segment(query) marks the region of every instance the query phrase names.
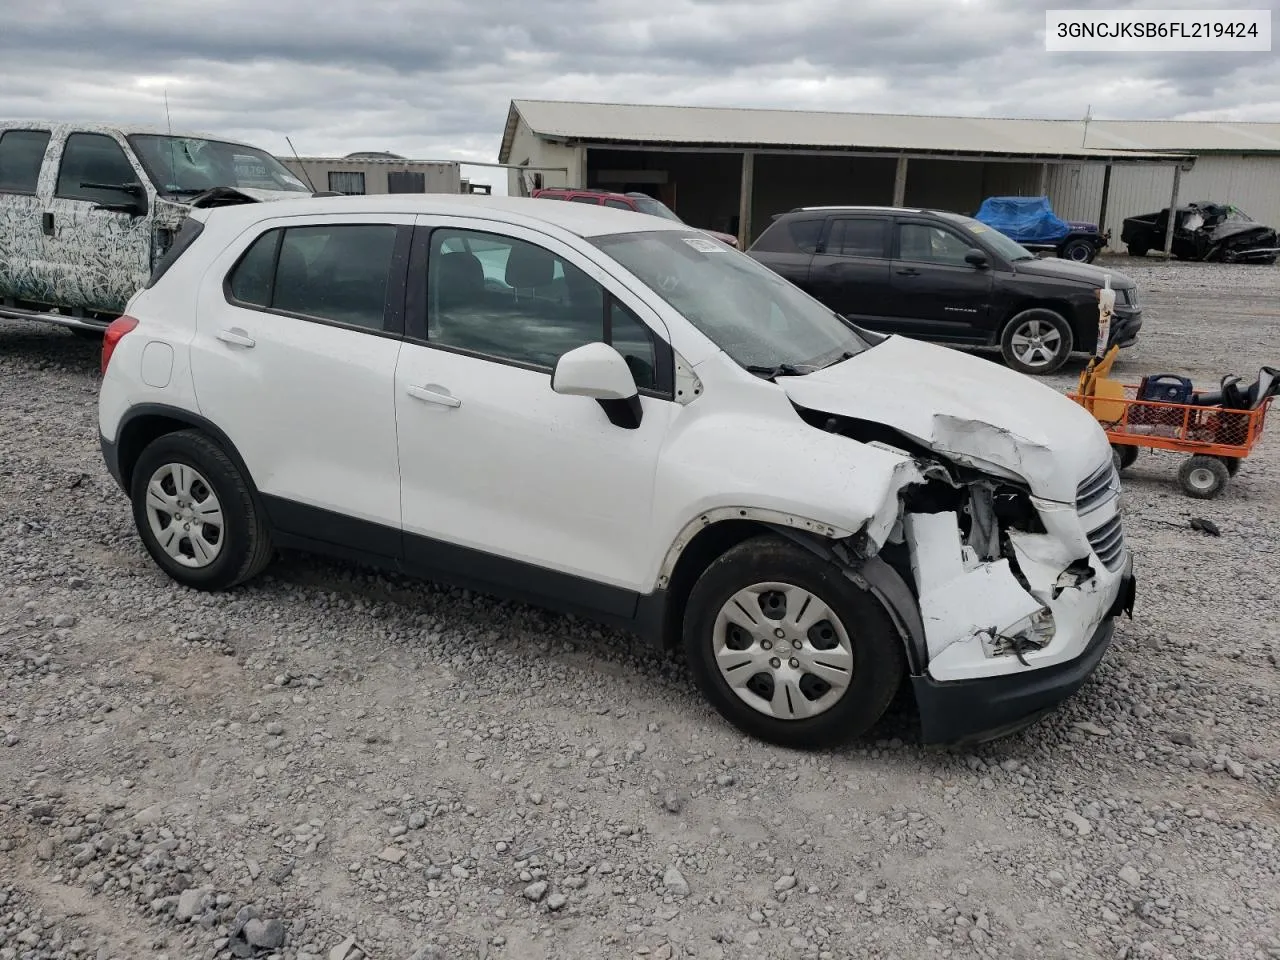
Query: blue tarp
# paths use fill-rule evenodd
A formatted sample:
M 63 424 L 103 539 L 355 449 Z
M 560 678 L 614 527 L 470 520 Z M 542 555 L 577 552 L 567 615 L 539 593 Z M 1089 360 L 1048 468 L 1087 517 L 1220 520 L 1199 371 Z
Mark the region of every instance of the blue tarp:
M 1056 216 L 1053 212 L 1047 197 L 992 197 L 985 199 L 974 218 L 1020 243 L 1056 243 L 1072 231 L 1070 225 Z

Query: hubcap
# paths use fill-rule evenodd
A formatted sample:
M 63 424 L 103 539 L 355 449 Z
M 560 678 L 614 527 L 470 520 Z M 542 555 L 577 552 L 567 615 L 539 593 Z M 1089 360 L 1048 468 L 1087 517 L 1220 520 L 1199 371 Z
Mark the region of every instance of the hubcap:
M 820 715 L 836 704 L 848 688 L 853 676 L 853 653 L 848 633 L 838 617 L 819 597 L 802 588 L 788 584 L 771 582 L 754 584 L 735 593 L 721 608 L 714 625 L 713 650 L 719 671 L 734 693 L 748 706 L 768 716 L 787 721 Z
M 1011 338 L 1011 344 L 1015 355 L 1023 364 L 1033 367 L 1045 366 L 1052 362 L 1061 348 L 1062 340 L 1061 333 L 1050 323 L 1034 319 L 1025 321 L 1016 328 Z
M 213 563 L 220 553 L 224 539 L 224 521 L 220 504 L 211 486 L 203 475 L 187 464 L 171 463 L 162 466 L 154 472 L 147 486 L 146 512 L 150 528 L 160 546 L 172 559 L 186 567 L 201 568 Z
M 1192 486 L 1199 490 L 1207 490 L 1213 487 L 1216 478 L 1213 473 L 1209 469 L 1202 467 L 1198 467 L 1189 472 L 1189 480 Z

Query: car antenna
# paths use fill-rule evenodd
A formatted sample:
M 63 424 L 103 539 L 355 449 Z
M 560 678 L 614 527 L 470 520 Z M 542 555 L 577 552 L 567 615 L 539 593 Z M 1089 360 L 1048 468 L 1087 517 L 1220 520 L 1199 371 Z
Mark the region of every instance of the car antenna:
M 302 175 L 306 180 L 314 195 L 318 192 L 315 187 L 308 174 L 305 167 L 300 158 L 297 151 L 292 142 L 290 137 L 286 136 L 285 138 L 293 153 Z
M 176 184 L 177 179 L 175 146 L 174 142 L 172 125 L 166 86 L 163 91 L 164 95 L 164 100 L 171 166 L 170 173 Z

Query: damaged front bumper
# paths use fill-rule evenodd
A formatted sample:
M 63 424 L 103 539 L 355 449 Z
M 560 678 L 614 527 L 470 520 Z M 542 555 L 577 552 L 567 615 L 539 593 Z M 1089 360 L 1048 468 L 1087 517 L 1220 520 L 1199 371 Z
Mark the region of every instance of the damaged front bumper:
M 1076 657 L 1044 667 L 1026 669 L 1004 675 L 946 682 L 937 680 L 927 674 L 911 677 L 920 717 L 922 742 L 934 744 L 969 744 L 997 738 L 1014 732 L 1040 719 L 1081 688 L 1099 665 L 1112 641 L 1115 620 L 1120 614 L 1132 611 L 1136 587 L 1131 558 L 1127 557 L 1112 600 L 1102 619 L 1085 638 L 1085 644 Z

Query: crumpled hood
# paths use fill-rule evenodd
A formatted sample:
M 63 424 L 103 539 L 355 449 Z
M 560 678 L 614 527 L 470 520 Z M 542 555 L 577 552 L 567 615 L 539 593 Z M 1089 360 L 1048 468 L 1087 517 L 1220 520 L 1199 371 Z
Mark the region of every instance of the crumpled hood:
M 805 376 L 777 378 L 777 383 L 794 403 L 812 410 L 871 421 L 892 427 L 943 456 L 979 469 L 1007 471 L 1024 480 L 1037 497 L 1074 504 L 1078 483 L 1110 459 L 1111 451 L 1105 432 L 1085 409 L 1051 387 L 990 360 L 944 347 L 895 336 L 849 360 Z

